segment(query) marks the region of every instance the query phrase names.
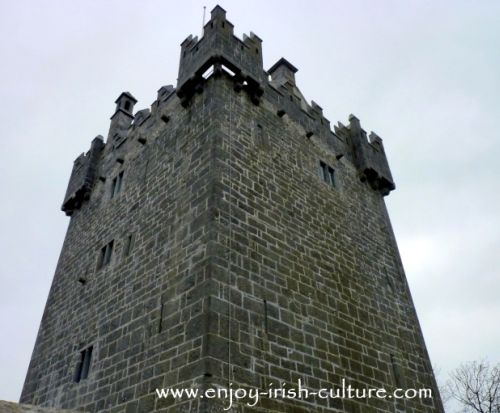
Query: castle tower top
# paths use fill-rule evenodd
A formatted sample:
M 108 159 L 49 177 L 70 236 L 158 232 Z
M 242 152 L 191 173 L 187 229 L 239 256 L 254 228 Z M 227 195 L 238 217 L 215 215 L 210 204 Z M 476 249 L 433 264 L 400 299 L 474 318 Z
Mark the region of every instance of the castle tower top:
M 226 11 L 217 5 L 211 12 L 211 19 L 204 26 L 203 38 L 199 39 L 190 35 L 181 44 L 181 55 L 176 93 L 185 107 L 194 93 L 200 90 L 204 74 L 212 69 L 216 71 L 225 69 L 233 74 L 240 85 L 245 85 L 255 101 L 262 95 L 264 84 L 266 80 L 262 58 L 262 40 L 252 32 L 249 36 L 244 35 L 242 40 L 236 37 L 233 32 L 234 25 L 226 19 Z

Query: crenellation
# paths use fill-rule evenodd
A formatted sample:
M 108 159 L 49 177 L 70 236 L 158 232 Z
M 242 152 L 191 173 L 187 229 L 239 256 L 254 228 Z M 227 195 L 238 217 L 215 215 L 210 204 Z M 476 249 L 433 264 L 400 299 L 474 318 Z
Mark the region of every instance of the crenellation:
M 213 65 L 218 74 L 223 66 L 234 74 L 236 82 L 241 84 L 250 95 L 255 104 L 258 104 L 262 91 L 262 85 L 266 79 L 262 66 L 261 40 L 253 33 L 242 41 L 233 35 L 233 24 L 226 20 L 224 10 L 218 6 L 212 10 L 211 19 L 204 27 L 203 37 L 199 41 L 193 42 L 197 38 L 188 37 L 181 46 L 181 58 L 177 88 L 177 93 L 184 106 L 188 105 L 193 95 L 200 92 L 203 84 L 203 74 Z
M 71 215 L 74 210 L 79 208 L 83 202 L 89 198 L 93 185 L 98 174 L 98 165 L 101 154 L 104 148 L 104 144 L 102 136 L 98 136 L 92 141 L 90 149 L 86 154 L 82 154 L 75 160 L 62 207 L 62 209 L 67 215 Z
M 133 127 L 135 129 L 140 126 L 148 119 L 151 114 L 151 110 L 147 108 L 137 111 L 134 116 Z
M 167 86 L 163 86 L 158 90 L 157 95 L 157 103 L 163 102 L 167 100 L 172 96 L 175 91 L 175 88 L 171 85 L 165 85 Z
M 382 139 L 372 132 L 369 142 L 367 137 L 366 132 L 362 129 L 358 118 L 351 114 L 349 117 L 349 127 L 345 129 L 349 136 L 354 157 L 354 162 L 360 173 L 361 181 L 367 181 L 373 189 L 377 190 L 386 196 L 395 187 L 383 147 Z

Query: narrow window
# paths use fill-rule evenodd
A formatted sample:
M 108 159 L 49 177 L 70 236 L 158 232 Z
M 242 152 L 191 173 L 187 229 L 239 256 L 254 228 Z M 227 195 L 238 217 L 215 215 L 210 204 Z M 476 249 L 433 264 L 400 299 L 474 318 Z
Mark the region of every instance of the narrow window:
M 269 141 L 268 137 L 266 133 L 264 133 L 262 125 L 258 124 L 257 124 L 255 130 L 254 128 L 255 137 L 255 141 L 257 145 L 262 147 L 264 149 L 268 149 L 269 147 Z
M 264 330 L 267 335 L 268 333 L 268 311 L 267 302 L 264 298 L 263 302 L 264 308 L 263 307 L 264 313 Z
M 328 169 L 329 183 L 332 185 L 330 186 L 335 186 L 334 171 L 334 169 L 330 167 L 328 167 Z
M 98 260 L 97 267 L 98 270 L 102 268 L 104 264 L 104 258 L 106 254 L 107 245 L 103 247 L 102 247 L 100 251 Z
M 130 234 L 127 238 L 125 244 L 124 251 L 124 255 L 125 257 L 129 255 L 132 251 L 134 244 L 135 237 L 134 234 Z
M 112 182 L 111 193 L 111 198 L 112 198 L 116 196 L 120 193 L 122 188 L 122 184 L 124 172 L 122 171 L 114 178 Z
M 327 167 L 325 163 L 324 162 L 320 162 L 321 176 L 324 182 L 327 182 L 328 180 L 328 176 Z
M 318 174 L 320 178 L 320 179 L 324 180 L 324 163 L 320 161 L 319 167 L 318 170 Z
M 75 375 L 74 379 L 77 383 L 87 378 L 90 370 L 91 360 L 92 356 L 93 346 L 91 346 L 86 349 L 80 352 L 80 358 L 75 371 Z
M 319 172 L 320 176 L 325 183 L 327 183 L 332 186 L 335 186 L 335 178 L 334 169 L 331 167 L 325 164 L 324 162 L 320 161 L 320 165 Z
M 107 244 L 103 247 L 101 248 L 98 260 L 97 268 L 98 270 L 110 263 L 113 251 L 114 241 L 112 240 Z
M 112 182 L 111 193 L 111 198 L 113 198 L 115 196 L 117 184 L 118 177 L 115 177 Z
M 127 112 L 130 108 L 130 101 L 125 101 L 125 105 L 124 106 L 126 111 L 127 109 Z
M 118 175 L 117 188 L 117 193 L 120 193 L 122 189 L 122 184 L 124 172 L 123 171 Z
M 164 303 L 162 302 L 160 306 L 159 317 L 158 329 L 158 333 L 161 333 L 163 328 L 163 319 L 164 307 Z
M 103 261 L 103 265 L 106 265 L 110 263 L 113 251 L 114 242 L 113 240 L 109 242 L 105 248 L 106 248 Z
M 74 381 L 78 383 L 81 379 L 83 363 L 85 356 L 85 350 L 80 352 L 80 357 L 75 370 Z
M 396 386 L 400 387 L 398 388 L 403 388 L 404 386 L 404 380 L 399 363 L 398 362 L 395 358 L 391 353 L 390 358 L 391 361 L 393 374 Z

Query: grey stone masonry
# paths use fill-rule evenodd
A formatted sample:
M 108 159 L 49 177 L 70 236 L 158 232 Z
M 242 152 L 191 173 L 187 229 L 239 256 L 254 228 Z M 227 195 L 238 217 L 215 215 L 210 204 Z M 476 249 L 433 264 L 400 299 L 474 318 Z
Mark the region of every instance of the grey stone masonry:
M 178 84 L 161 87 L 151 108 L 132 112 L 136 100 L 128 91 L 119 96 L 106 141 L 96 137 L 88 153 L 80 156 L 75 163 L 62 209 L 71 217 L 21 396 L 21 403 L 91 412 L 222 412 L 228 400 L 203 398 L 158 399 L 154 389 L 171 387 L 200 389 L 255 388 L 263 392 L 273 388 L 297 388 L 298 379 L 310 391 L 340 387 L 343 380 L 356 388 L 385 388 L 390 394 L 395 388 L 432 389 L 433 398 L 320 398 L 298 399 L 262 396 L 254 407 L 245 400 L 235 401 L 232 412 L 329 412 L 374 413 L 378 412 L 439 413 L 443 409 L 383 198 L 395 188 L 381 139 L 372 133 L 369 140 L 358 119 L 351 115 L 347 126 L 339 124 L 332 130 L 319 105 L 305 100 L 295 81 L 296 68 L 283 58 L 266 73 L 263 68 L 261 40 L 255 35 L 237 39 L 223 9 L 216 6 L 200 40 L 191 36 L 182 43 Z
M 21 404 L 5 401 L 0 400 L 0 413 L 84 413 L 81 412 L 66 410 L 47 408 L 40 407 L 31 405 Z

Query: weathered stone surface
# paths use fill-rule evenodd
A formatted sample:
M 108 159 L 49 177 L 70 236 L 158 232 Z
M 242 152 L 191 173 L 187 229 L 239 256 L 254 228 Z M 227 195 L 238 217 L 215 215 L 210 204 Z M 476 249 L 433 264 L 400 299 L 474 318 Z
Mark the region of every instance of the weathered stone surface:
M 333 132 L 319 105 L 306 102 L 296 84 L 294 67 L 283 59 L 273 68 L 270 81 L 262 68 L 260 39 L 254 35 L 241 41 L 235 37 L 222 9 L 216 7 L 200 41 L 190 38 L 183 43 L 178 87 L 162 87 L 150 111 L 141 110 L 134 119 L 130 112 L 136 100 L 128 93 L 120 95 L 105 146 L 92 160 L 92 186 L 86 186 L 86 195 L 69 204 L 71 219 L 44 313 L 21 398 L 22 402 L 94 412 L 215 412 L 227 405 L 221 400 L 160 400 L 153 395 L 156 387 L 167 387 L 254 386 L 266 391 L 269 385 L 296 387 L 298 378 L 312 390 L 340 385 L 343 377 L 355 387 L 382 387 L 390 391 L 401 383 L 414 388 L 430 387 L 437 396 L 432 400 L 330 400 L 315 398 L 306 401 L 263 398 L 253 409 L 240 403 L 239 411 L 334 412 L 443 412 L 383 198 L 394 186 L 380 138 L 368 140 L 357 119 Z M 81 372 L 82 351 L 93 346 L 88 376 Z
M 12 402 L 4 401 L 0 400 L 0 413 L 85 413 L 81 411 L 78 412 L 74 410 L 66 410 L 51 408 L 46 408 L 25 404 L 20 404 Z

